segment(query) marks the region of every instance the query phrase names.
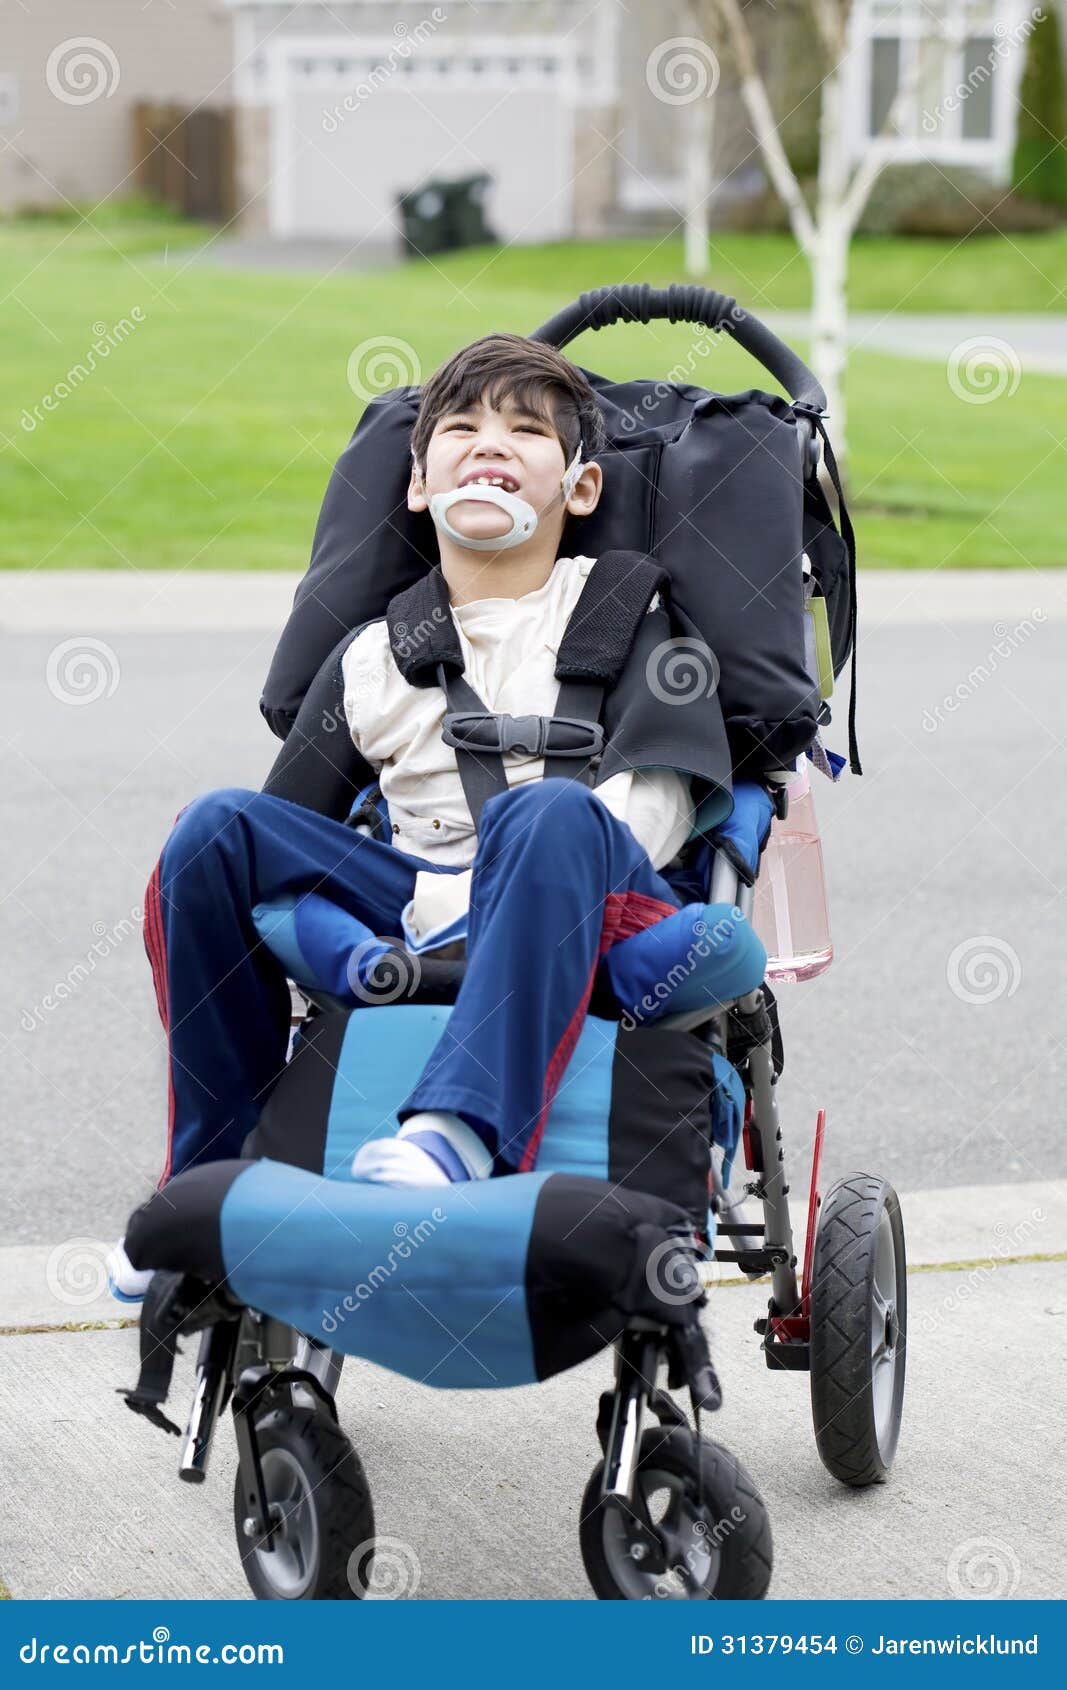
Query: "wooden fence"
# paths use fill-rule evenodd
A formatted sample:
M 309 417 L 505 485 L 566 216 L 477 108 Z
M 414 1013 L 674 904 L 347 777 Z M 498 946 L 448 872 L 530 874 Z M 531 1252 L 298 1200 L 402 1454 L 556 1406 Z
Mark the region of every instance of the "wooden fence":
M 138 103 L 134 108 L 134 157 L 138 186 L 145 193 L 196 219 L 228 222 L 237 212 L 234 123 L 232 109 L 187 108 L 172 104 Z

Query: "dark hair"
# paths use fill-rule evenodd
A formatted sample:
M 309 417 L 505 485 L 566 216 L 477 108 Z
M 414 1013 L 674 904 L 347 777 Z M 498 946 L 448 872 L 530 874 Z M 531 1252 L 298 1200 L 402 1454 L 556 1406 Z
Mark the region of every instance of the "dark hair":
M 538 417 L 555 430 L 563 449 L 565 462 L 569 465 L 581 441 L 586 462 L 602 449 L 605 439 L 604 421 L 591 386 L 582 371 L 552 346 L 516 334 L 500 333 L 481 338 L 454 354 L 425 384 L 410 441 L 420 473 L 424 471 L 429 440 L 438 421 L 445 415 L 477 406 L 483 398 L 495 409 L 506 400 Z

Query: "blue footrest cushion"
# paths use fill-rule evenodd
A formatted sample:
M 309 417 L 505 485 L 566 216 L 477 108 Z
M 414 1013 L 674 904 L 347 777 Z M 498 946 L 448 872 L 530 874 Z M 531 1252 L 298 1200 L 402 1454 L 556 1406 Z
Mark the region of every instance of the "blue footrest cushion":
M 541 1171 L 459 1186 L 414 1191 L 332 1179 L 269 1160 L 205 1164 L 178 1176 L 130 1217 L 125 1246 L 135 1267 L 188 1273 L 207 1288 L 225 1286 L 236 1299 L 340 1350 L 434 1387 L 495 1388 L 533 1383 L 587 1359 L 616 1338 L 635 1315 L 680 1326 L 695 1317 L 697 1296 L 681 1298 L 669 1258 L 676 1248 L 671 1228 L 685 1225 L 684 1211 L 659 1199 L 578 1176 Z

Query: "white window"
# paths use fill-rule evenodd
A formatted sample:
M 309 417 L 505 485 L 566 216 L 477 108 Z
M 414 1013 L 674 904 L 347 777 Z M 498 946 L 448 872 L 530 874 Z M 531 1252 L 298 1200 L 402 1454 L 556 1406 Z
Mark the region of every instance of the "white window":
M 1014 139 L 1016 96 L 1033 17 L 1023 0 L 859 0 L 853 14 L 850 143 L 854 155 L 879 136 L 878 144 L 894 159 L 926 158 L 985 166 L 998 176 L 1006 174 Z M 893 132 L 883 137 L 887 119 L 901 88 L 907 91 Z

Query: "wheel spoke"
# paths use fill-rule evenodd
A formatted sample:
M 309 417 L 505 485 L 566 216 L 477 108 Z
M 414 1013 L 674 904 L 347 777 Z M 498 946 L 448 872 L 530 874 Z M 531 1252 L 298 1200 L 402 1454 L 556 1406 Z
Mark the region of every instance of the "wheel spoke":
M 896 1267 L 893 1235 L 888 1213 L 883 1211 L 875 1236 L 872 1281 L 875 1296 L 884 1307 L 893 1301 L 896 1295 Z
M 256 1550 L 257 1557 L 271 1586 L 285 1597 L 300 1595 L 314 1577 L 317 1558 L 318 1529 L 314 1503 L 303 1468 L 294 1455 L 287 1450 L 275 1448 L 265 1452 L 263 1459 L 264 1486 L 271 1517 L 276 1524 L 274 1547 L 272 1551 Z

